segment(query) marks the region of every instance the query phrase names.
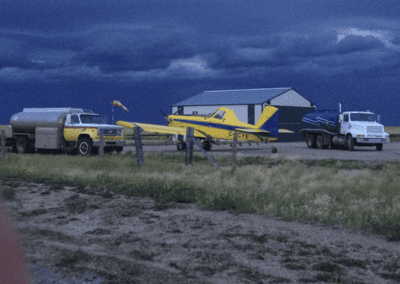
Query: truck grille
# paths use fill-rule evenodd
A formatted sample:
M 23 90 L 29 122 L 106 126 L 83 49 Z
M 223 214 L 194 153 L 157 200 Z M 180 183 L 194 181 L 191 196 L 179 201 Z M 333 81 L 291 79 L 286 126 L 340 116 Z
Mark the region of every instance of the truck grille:
M 100 128 L 99 130 L 98 128 L 98 134 L 104 133 L 102 134 L 105 136 L 112 136 L 121 135 L 120 130 L 118 129 L 106 129 L 108 128 L 104 129 Z
M 372 133 L 379 133 L 383 132 L 383 130 L 381 126 L 368 126 L 367 128 L 367 132 Z

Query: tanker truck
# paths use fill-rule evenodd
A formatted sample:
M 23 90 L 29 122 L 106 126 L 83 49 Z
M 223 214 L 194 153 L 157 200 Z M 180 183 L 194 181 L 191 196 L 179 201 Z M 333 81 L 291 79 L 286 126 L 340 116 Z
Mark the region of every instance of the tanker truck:
M 12 146 L 15 153 L 31 153 L 43 149 L 49 149 L 65 151 L 71 153 L 78 153 L 83 156 L 87 156 L 92 152 L 97 152 L 100 142 L 99 134 L 103 133 L 104 140 L 103 143 L 105 152 L 115 151 L 121 152 L 125 144 L 122 131 L 123 127 L 115 125 L 109 125 L 105 123 L 105 118 L 88 110 L 84 110 L 80 108 L 24 108 L 22 112 L 17 113 L 12 116 L 10 122 L 10 126 L 5 130 L 7 145 Z
M 339 111 L 328 110 L 316 111 L 310 113 L 304 116 L 302 120 L 303 125 L 300 134 L 309 148 L 327 149 L 328 148 L 335 149 L 354 150 L 354 146 L 375 146 L 377 151 L 382 151 L 383 144 L 390 143 L 389 134 L 384 131 L 384 126 L 378 122 L 373 112 L 351 111 L 341 113 L 341 106 L 339 103 Z

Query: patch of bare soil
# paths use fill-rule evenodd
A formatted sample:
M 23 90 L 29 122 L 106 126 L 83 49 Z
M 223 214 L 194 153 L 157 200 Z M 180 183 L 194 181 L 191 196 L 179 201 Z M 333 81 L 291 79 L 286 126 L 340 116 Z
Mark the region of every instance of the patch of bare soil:
M 171 204 L 163 208 L 156 206 L 152 199 L 132 197 L 117 193 L 88 187 L 82 188 L 23 182 L 15 189 L 15 198 L 4 200 L 3 204 L 13 217 L 20 234 L 29 263 L 39 265 L 71 278 L 90 273 L 106 280 L 102 283 L 306 283 L 400 283 L 399 243 L 387 241 L 384 237 L 356 230 L 345 229 L 338 226 L 328 226 L 295 221 L 287 222 L 275 217 L 255 214 L 243 214 L 237 215 L 224 211 L 207 211 L 194 204 Z M 3 181 L 2 186 L 12 186 L 12 181 Z M 86 279 L 87 283 L 95 283 L 90 279 Z

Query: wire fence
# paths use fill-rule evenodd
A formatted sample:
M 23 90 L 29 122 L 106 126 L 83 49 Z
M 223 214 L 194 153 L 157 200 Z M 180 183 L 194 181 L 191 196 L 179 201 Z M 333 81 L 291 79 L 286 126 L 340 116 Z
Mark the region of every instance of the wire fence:
M 144 157 L 143 146 L 168 145 L 175 145 L 182 142 L 173 140 L 171 135 L 160 136 L 148 134 L 143 136 L 145 142 L 143 142 L 139 128 L 134 127 L 134 137 L 128 137 L 134 139 L 128 141 L 124 146 L 134 146 L 136 149 L 137 162 L 139 166 L 144 166 Z M 219 170 L 219 165 L 214 161 L 201 144 L 194 136 L 194 129 L 190 127 L 187 128 L 186 143 L 187 144 L 186 151 L 186 165 L 193 165 L 193 149 L 195 144 L 200 150 L 215 167 Z M 234 134 L 234 141 L 226 140 L 216 140 L 216 144 L 230 144 L 232 147 L 232 157 L 233 163 L 236 163 L 237 158 L 237 146 L 242 144 L 237 142 L 237 134 Z M 6 152 L 12 149 L 12 147 L 6 147 L 6 143 L 5 130 L 1 130 L 0 139 L 0 168 L 1 166 L 1 160 L 6 157 Z M 105 151 L 104 134 L 100 132 L 100 146 L 98 150 L 99 160 L 103 162 Z M 165 137 L 165 140 L 162 139 L 158 140 L 159 137 Z M 147 139 L 150 137 L 155 139 Z

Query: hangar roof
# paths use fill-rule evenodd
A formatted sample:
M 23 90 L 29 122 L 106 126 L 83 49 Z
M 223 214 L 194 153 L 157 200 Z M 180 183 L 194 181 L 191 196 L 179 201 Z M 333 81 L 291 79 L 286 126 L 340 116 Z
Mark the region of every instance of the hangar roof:
M 282 94 L 292 89 L 293 88 L 287 87 L 283 88 L 272 88 L 252 89 L 230 90 L 209 91 L 205 91 L 197 95 L 177 103 L 172 106 L 184 106 L 207 105 L 231 105 L 254 104 L 261 104 Z

